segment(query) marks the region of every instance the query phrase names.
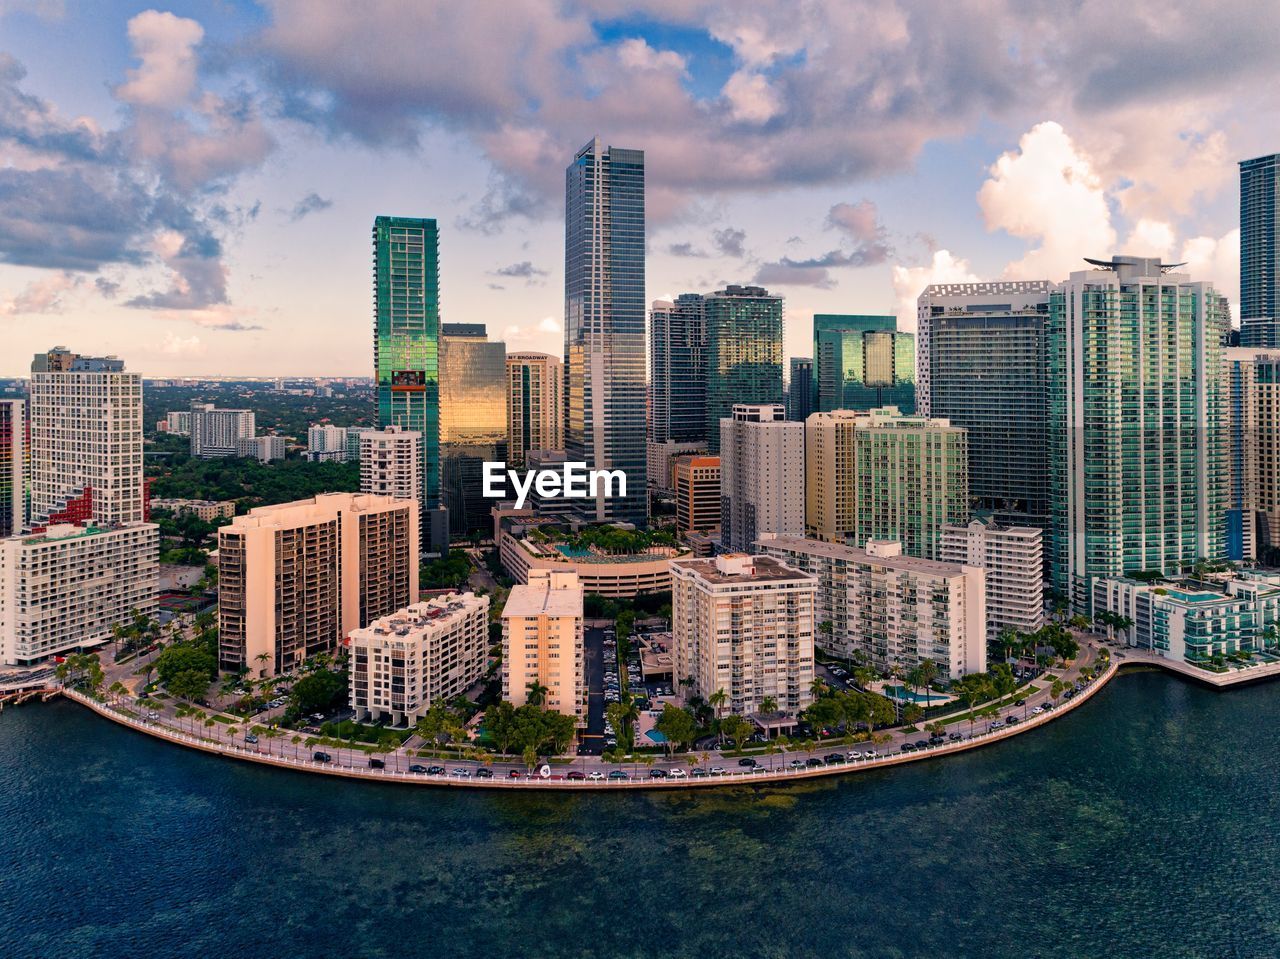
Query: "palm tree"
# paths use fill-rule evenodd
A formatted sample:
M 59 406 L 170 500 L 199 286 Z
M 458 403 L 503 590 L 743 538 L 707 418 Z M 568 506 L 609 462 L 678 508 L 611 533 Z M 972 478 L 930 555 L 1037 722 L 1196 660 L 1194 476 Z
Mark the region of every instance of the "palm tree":
M 778 710 L 778 704 L 776 698 L 771 696 L 767 696 L 762 698 L 759 704 L 759 712 L 762 717 L 774 715 Z
M 811 680 L 810 691 L 812 696 L 815 700 L 822 697 L 827 689 L 827 685 L 821 677 L 816 676 Z
M 726 692 L 723 688 L 718 688 L 708 699 L 709 705 L 714 709 L 717 722 L 717 727 L 719 727 L 723 709 L 728 700 L 728 696 Z M 717 730 L 721 747 L 723 747 L 723 733 Z
M 529 705 L 538 706 L 542 706 L 549 688 L 542 684 L 538 680 L 534 679 L 527 683 L 526 688 L 528 694 L 527 701 Z
M 928 692 L 933 682 L 937 678 L 938 670 L 937 664 L 933 660 L 926 658 L 920 662 L 917 668 L 919 680 L 926 693 L 926 706 L 929 703 Z

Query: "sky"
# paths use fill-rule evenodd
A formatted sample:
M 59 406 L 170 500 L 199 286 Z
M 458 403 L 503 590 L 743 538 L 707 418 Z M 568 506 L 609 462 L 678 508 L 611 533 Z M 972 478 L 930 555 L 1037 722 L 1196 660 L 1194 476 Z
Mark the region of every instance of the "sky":
M 813 312 L 897 313 L 901 329 L 914 329 L 914 300 L 928 282 L 1034 278 L 1061 281 L 1087 257 L 1127 253 L 1187 260 L 1186 271 L 1238 301 L 1238 160 L 1280 150 L 1280 16 L 1271 2 L 1107 0 L 782 0 L 602 0 L 436 3 L 417 0 L 146 3 L 0 0 L 0 376 L 25 375 L 32 354 L 54 345 L 124 357 L 129 368 L 151 375 L 371 375 L 372 361 L 371 223 L 379 213 L 439 220 L 442 320 L 481 323 L 510 348 L 562 352 L 564 167 L 590 138 L 646 152 L 649 300 L 755 282 L 786 296 L 785 353 L 809 356 Z

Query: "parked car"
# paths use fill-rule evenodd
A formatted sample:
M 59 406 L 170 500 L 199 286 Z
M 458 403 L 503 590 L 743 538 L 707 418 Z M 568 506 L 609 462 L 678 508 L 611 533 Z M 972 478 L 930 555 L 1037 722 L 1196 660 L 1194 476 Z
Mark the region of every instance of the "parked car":
M 626 780 L 630 778 L 626 772 L 622 770 L 612 770 L 608 775 L 608 779 L 613 780 Z
M 428 768 L 423 765 L 414 763 L 416 764 L 410 764 L 408 768 L 408 772 L 416 774 L 428 774 Z
M 330 763 L 332 758 L 329 753 L 321 751 L 317 751 L 313 753 L 313 761 L 323 763 Z
M 491 769 L 484 767 L 476 769 L 476 778 L 492 779 L 495 775 Z
M 604 780 L 605 776 L 600 770 L 594 770 L 586 776 L 589 780 L 596 781 Z
M 370 757 L 368 761 L 368 767 L 374 769 L 381 769 L 385 768 L 385 763 L 383 759 L 372 757 Z
M 709 771 L 710 775 L 715 776 L 719 776 L 727 774 L 727 768 L 720 766 L 712 766 Z
M 582 771 L 574 770 L 568 773 L 566 777 L 569 780 L 585 780 L 586 776 Z
M 508 772 L 508 779 L 516 779 L 521 777 L 521 772 L 517 769 L 512 768 Z
M 244 738 L 245 742 L 249 744 L 256 744 L 260 741 L 257 736 L 251 733 L 247 733 Z
M 741 767 L 745 767 L 752 768 L 757 766 L 758 764 L 756 760 L 749 757 L 739 759 L 738 764 Z
M 426 772 L 431 775 L 443 775 L 446 771 L 444 767 L 440 765 L 432 765 L 427 768 Z

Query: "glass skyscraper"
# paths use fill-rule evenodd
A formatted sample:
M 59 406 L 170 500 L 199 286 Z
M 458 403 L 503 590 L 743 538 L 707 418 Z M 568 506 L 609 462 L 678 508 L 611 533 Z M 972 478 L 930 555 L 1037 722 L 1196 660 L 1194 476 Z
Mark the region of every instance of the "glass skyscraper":
M 1240 345 L 1247 347 L 1280 347 L 1280 249 L 1277 245 L 1277 227 L 1280 222 L 1280 210 L 1277 206 L 1277 188 L 1280 184 L 1280 153 L 1240 162 L 1240 254 L 1241 320 Z
M 975 508 L 1008 525 L 1048 525 L 1046 423 L 1046 331 L 1051 283 L 1045 280 L 930 285 L 918 300 L 918 338 L 930 342 L 928 377 L 922 369 L 918 384 L 928 383 L 929 413 L 968 430 L 969 490 Z
M 643 151 L 603 146 L 598 137 L 578 151 L 566 172 L 565 358 L 565 449 L 569 460 L 585 462 L 589 469 L 622 469 L 626 475 L 626 496 L 603 497 L 603 487 L 596 501 L 580 500 L 582 518 L 602 522 L 625 522 L 647 526 L 646 388 L 645 375 L 645 172 Z
M 443 500 L 448 512 L 450 537 L 461 537 L 493 527 L 489 509 L 495 504 L 483 496 L 483 462 L 506 462 L 508 450 L 508 399 L 505 343 L 488 341 L 484 324 L 443 324 L 441 328 L 440 355 L 440 447 Z
M 420 513 L 423 553 L 448 550 L 447 520 L 440 508 L 439 274 L 437 222 L 433 219 L 378 216 L 373 226 L 374 268 L 374 359 L 379 427 L 399 426 L 422 434 L 423 494 Z
M 1086 609 L 1093 579 L 1119 577 L 1139 571 L 1176 572 L 1200 559 L 1222 559 L 1227 480 L 1221 388 L 1223 335 L 1227 319 L 1212 285 L 1175 272 L 1157 259 L 1118 256 L 1109 261 L 1088 260 L 1096 269 L 1076 272 L 1051 293 L 1048 332 L 1048 417 L 1050 540 L 1053 585 L 1078 608 Z
M 813 358 L 805 357 L 791 357 L 790 364 L 788 386 L 787 415 L 789 420 L 803 422 L 814 410 L 815 393 L 814 368 Z
M 26 523 L 26 501 L 27 450 L 28 446 L 25 407 L 25 401 L 21 399 L 0 399 L 0 538 L 21 534 Z
M 814 363 L 817 386 L 816 410 L 826 412 L 838 409 L 867 410 L 883 406 L 894 406 L 907 415 L 916 411 L 915 386 L 915 342 L 912 334 L 897 332 L 895 316 L 865 315 L 814 314 Z
M 706 324 L 706 440 L 711 453 L 720 449 L 720 420 L 731 416 L 735 404 L 783 404 L 785 400 L 782 366 L 783 320 L 783 298 L 760 287 L 731 285 L 725 289 L 708 295 L 704 300 Z
M 654 300 L 650 314 L 650 441 L 657 443 L 706 442 L 706 371 L 705 362 L 706 332 L 703 295 L 682 293 L 672 302 Z

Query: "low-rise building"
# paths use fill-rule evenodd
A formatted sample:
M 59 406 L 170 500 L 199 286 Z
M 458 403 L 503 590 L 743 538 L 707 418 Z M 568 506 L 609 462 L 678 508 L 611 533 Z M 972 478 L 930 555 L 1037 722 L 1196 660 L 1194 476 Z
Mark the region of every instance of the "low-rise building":
M 210 404 L 193 404 L 190 414 L 190 453 L 195 458 L 220 458 L 239 456 L 239 441 L 253 437 L 255 432 L 255 412 L 245 409 L 219 409 Z
M 177 516 L 188 514 L 193 515 L 205 522 L 212 522 L 220 518 L 234 518 L 236 505 L 234 500 L 218 501 L 175 498 L 154 498 L 149 501 L 152 510 L 166 510 Z
M 307 458 L 315 462 L 338 461 L 346 461 L 348 457 L 348 438 L 346 429 L 330 424 L 319 424 L 308 427 L 308 437 Z
M 219 606 L 219 666 L 225 670 L 250 669 L 262 677 L 295 668 L 312 655 L 333 650 L 352 631 L 419 600 L 419 522 L 417 501 L 348 493 L 331 493 L 292 503 L 255 508 L 218 530 Z
M 961 566 L 980 567 L 986 570 L 986 609 L 988 638 L 994 638 L 1009 629 L 1025 634 L 1035 633 L 1044 623 L 1043 578 L 1044 574 L 1043 533 L 1039 528 L 1010 526 L 978 521 L 964 525 L 949 525 L 942 528 L 939 561 Z
M 1128 618 L 1133 625 L 1117 632 L 1117 636 L 1131 646 L 1147 649 L 1170 659 L 1203 664 L 1217 657 L 1243 652 L 1274 652 L 1280 644 L 1280 573 L 1248 570 L 1209 580 L 1136 580 L 1131 578 L 1097 579 L 1091 584 L 1094 621 L 1104 611 Z
M 587 721 L 587 690 L 585 678 L 583 616 L 583 588 L 572 570 L 532 570 L 527 584 L 512 587 L 502 613 L 503 633 L 502 675 L 503 699 L 518 707 L 528 703 L 532 685 L 539 690 L 543 707 L 576 717 L 580 727 Z
M 237 441 L 236 448 L 236 456 L 243 458 L 255 458 L 261 463 L 267 463 L 276 460 L 284 459 L 286 454 L 285 437 L 277 435 L 263 435 L 242 438 Z
M 112 625 L 130 623 L 133 610 L 145 615 L 154 611 L 157 605 L 159 536 L 156 524 L 142 523 L 113 527 L 54 525 L 39 534 L 0 539 L 0 665 L 31 665 L 55 655 L 98 647 L 112 640 Z
M 350 705 L 357 719 L 384 719 L 397 726 L 412 726 L 436 703 L 462 694 L 483 677 L 487 663 L 489 598 L 470 593 L 450 593 L 416 603 L 353 631 L 348 640 L 350 656 Z
M 681 457 L 706 453 L 706 443 L 690 441 L 686 442 L 669 441 L 661 442 L 650 440 L 646 442 L 647 458 L 647 477 L 649 486 L 657 492 L 669 493 L 674 490 L 673 471 L 675 461 Z
M 878 669 L 911 669 L 927 658 L 938 665 L 940 679 L 948 680 L 987 669 L 986 649 L 985 570 L 902 555 L 901 543 L 870 540 L 864 549 L 809 539 L 776 537 L 762 539 L 757 546 L 766 554 L 818 578 L 818 645 L 828 653 L 848 659 L 860 654 Z
M 688 456 L 676 458 L 673 462 L 672 474 L 676 495 L 677 529 L 681 534 L 685 534 L 719 528 L 721 516 L 720 458 L 715 456 Z
M 723 689 L 730 712 L 745 715 L 759 712 L 764 699 L 774 699 L 779 710 L 796 714 L 813 700 L 816 579 L 772 557 L 725 553 L 712 559 L 685 559 L 673 561 L 673 650 L 676 682 L 691 680 L 691 692 L 706 700 Z

